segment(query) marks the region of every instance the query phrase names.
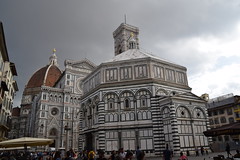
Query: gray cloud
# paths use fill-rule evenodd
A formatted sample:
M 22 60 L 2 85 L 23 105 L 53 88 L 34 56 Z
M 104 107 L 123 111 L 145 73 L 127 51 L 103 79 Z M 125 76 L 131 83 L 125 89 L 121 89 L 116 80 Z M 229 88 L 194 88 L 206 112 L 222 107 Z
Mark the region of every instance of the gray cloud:
M 17 106 L 24 87 L 31 75 L 37 70 L 47 64 L 52 49 L 56 47 L 59 63 L 63 70 L 63 61 L 66 59 L 78 59 L 87 58 L 97 64 L 98 64 L 114 56 L 112 32 L 124 21 L 124 14 L 126 14 L 128 23 L 139 27 L 140 31 L 140 43 L 141 47 L 159 56 L 188 67 L 189 74 L 193 74 L 201 70 L 200 67 L 207 63 L 207 57 L 202 57 L 202 54 L 193 49 L 187 50 L 184 52 L 174 52 L 175 50 L 167 50 L 163 47 L 157 48 L 156 45 L 161 44 L 173 44 L 177 41 L 208 34 L 218 36 L 220 36 L 233 28 L 238 22 L 240 9 L 239 8 L 239 2 L 235 0 L 228 1 L 224 0 L 198 0 L 194 1 L 190 0 L 175 0 L 167 1 L 151 0 L 147 1 L 141 0 L 135 0 L 131 1 L 125 0 L 120 1 L 114 0 L 106 0 L 102 1 L 96 0 L 85 0 L 81 1 L 75 0 L 68 1 L 60 0 L 44 0 L 40 1 L 24 0 L 9 0 L 0 2 L 0 20 L 3 21 L 8 50 L 11 61 L 16 62 L 17 70 L 19 75 L 17 79 L 20 90 L 17 95 Z
M 215 70 L 223 67 L 227 65 L 234 64 L 232 63 L 239 64 L 240 64 L 240 56 L 237 56 L 233 55 L 235 56 L 225 57 L 227 56 L 222 56 L 218 57 L 215 65 L 212 69 L 213 70 Z

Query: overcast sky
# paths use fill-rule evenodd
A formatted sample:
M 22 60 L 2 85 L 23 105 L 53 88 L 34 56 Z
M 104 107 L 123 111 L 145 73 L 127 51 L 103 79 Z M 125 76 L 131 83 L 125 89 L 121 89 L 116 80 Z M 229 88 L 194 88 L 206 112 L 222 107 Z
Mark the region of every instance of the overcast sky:
M 140 48 L 157 56 L 187 67 L 188 71 L 188 81 L 193 93 L 199 96 L 204 93 L 208 93 L 211 99 L 225 94 L 232 93 L 236 95 L 240 95 L 240 76 L 239 72 L 240 64 L 240 0 L 0 0 L 0 19 L 3 23 L 8 52 L 11 61 L 16 64 L 18 75 L 16 78 L 18 84 L 19 90 L 14 101 L 14 106 L 19 106 L 24 87 L 34 72 L 48 64 L 54 47 L 57 51 L 58 62 L 62 71 L 64 68 L 64 59 L 70 59 L 79 60 L 86 58 L 98 65 L 114 56 L 114 50 L 112 33 L 124 20 L 124 14 L 127 14 L 127 23 L 139 27 L 140 31 L 139 39 L 140 41 Z

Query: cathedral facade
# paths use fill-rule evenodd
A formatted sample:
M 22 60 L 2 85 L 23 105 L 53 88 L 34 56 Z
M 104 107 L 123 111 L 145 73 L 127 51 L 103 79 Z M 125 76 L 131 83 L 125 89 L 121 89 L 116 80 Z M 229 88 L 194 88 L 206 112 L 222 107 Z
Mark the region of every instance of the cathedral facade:
M 83 95 L 81 99 L 80 120 L 80 136 L 79 147 L 83 148 L 96 150 L 101 149 L 108 152 L 122 148 L 126 150 L 135 150 L 138 146 L 147 153 L 151 153 L 157 155 L 161 155 L 167 144 L 172 151 L 177 154 L 181 151 L 195 151 L 195 147 L 208 147 L 208 138 L 203 135 L 203 131 L 207 130 L 208 126 L 208 117 L 206 107 L 206 102 L 201 98 L 191 93 L 191 89 L 188 85 L 187 74 L 187 69 L 182 66 L 162 59 L 140 50 L 138 36 L 140 30 L 136 27 L 123 23 L 113 33 L 115 49 L 115 57 L 101 64 L 83 79 Z
M 49 138 L 54 139 L 54 143 L 48 147 L 59 149 L 63 148 L 68 149 L 72 148 L 76 150 L 78 149 L 79 130 L 80 108 L 80 98 L 82 95 L 81 83 L 82 79 L 92 71 L 95 66 L 94 64 L 87 60 L 77 61 L 69 60 L 65 60 L 65 70 L 63 71 L 60 70 L 57 63 L 57 57 L 54 52 L 50 59 L 49 64 L 35 72 L 30 79 L 27 84 L 24 90 L 22 100 L 21 106 L 20 121 L 20 130 L 19 137 L 28 136 L 44 138 Z

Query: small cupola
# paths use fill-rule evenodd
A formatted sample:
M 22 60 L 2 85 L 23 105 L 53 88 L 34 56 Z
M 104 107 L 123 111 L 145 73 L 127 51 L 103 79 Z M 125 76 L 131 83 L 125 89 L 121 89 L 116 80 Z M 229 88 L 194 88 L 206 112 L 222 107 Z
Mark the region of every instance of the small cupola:
M 57 59 L 57 57 L 55 53 L 56 53 L 56 49 L 54 47 L 53 51 L 53 55 L 51 56 L 50 56 L 49 60 L 49 64 L 52 65 L 58 66 Z

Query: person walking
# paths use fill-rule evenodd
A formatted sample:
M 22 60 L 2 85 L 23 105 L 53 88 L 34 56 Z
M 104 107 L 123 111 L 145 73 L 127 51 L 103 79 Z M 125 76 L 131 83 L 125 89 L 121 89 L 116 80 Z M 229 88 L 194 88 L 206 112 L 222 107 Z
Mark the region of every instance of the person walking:
M 204 147 L 202 146 L 200 150 L 201 150 L 201 154 L 204 155 Z
M 120 160 L 125 160 L 126 154 L 126 153 L 123 148 L 120 148 L 119 150 L 119 154 Z
M 61 153 L 62 152 L 58 151 L 54 154 L 53 159 L 54 160 L 61 160 Z
M 136 154 L 136 158 L 137 160 L 141 160 L 141 155 L 142 151 L 141 151 L 139 146 L 137 146 Z
M 163 160 L 171 160 L 172 158 L 172 154 L 170 150 L 168 148 L 168 144 L 166 144 L 166 148 L 163 152 Z
M 109 155 L 109 160 L 115 160 L 116 158 L 116 151 L 114 149 L 111 153 L 110 157 Z
M 98 150 L 98 153 L 99 157 L 95 160 L 107 160 L 104 155 L 104 151 L 102 150 Z
M 88 160 L 94 160 L 95 154 L 95 153 L 92 149 L 88 154 Z
M 198 146 L 197 148 L 196 146 L 195 150 L 196 156 L 199 156 Z
M 180 152 L 180 156 L 179 160 L 188 160 L 187 156 L 182 153 L 184 152 Z
M 74 160 L 71 156 L 71 152 L 69 151 L 67 151 L 66 154 L 66 158 L 63 160 Z
M 227 157 L 230 157 L 228 156 L 233 154 L 230 153 L 230 146 L 228 142 L 226 145 L 226 149 L 225 149 L 227 153 Z
M 129 150 L 127 150 L 125 158 L 125 160 L 132 160 L 133 156 L 133 153 Z

